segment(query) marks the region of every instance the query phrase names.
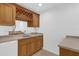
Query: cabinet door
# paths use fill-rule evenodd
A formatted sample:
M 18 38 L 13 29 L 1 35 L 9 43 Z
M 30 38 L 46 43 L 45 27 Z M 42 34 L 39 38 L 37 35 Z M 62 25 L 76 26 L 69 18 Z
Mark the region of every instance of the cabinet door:
M 13 5 L 7 4 L 0 4 L 0 25 L 15 25 L 15 7 Z
M 42 40 L 40 39 L 36 41 L 36 49 L 38 50 L 42 48 Z
M 35 43 L 35 47 L 36 51 L 37 51 L 43 47 L 43 37 L 41 36 L 37 36 L 39 37 L 36 37 Z
M 20 39 L 22 40 L 18 40 L 18 55 L 21 56 L 28 56 L 29 54 L 29 40 L 27 39 L 28 40 L 24 39 Z
M 21 56 L 28 56 L 29 54 L 29 45 L 28 44 L 26 45 L 20 45 L 20 47 L 18 49 L 18 55 Z
M 33 27 L 39 27 L 39 15 L 37 14 L 33 14 Z
M 43 47 L 43 37 L 41 36 L 38 36 L 30 38 L 31 43 L 29 44 L 31 44 L 30 49 L 31 47 L 31 52 L 30 50 L 31 55 L 32 55 Z
M 32 21 L 28 22 L 27 23 L 28 27 L 39 27 L 39 14 L 33 14 L 33 18 Z
M 33 43 L 29 43 L 29 56 L 33 55 L 35 52 L 35 44 Z
M 29 38 L 30 41 L 28 49 L 29 49 L 29 52 L 28 52 L 30 56 L 34 54 L 36 52 L 41 49 L 43 45 L 43 40 L 42 42 L 43 37 L 41 36 L 37 36 L 35 37 Z

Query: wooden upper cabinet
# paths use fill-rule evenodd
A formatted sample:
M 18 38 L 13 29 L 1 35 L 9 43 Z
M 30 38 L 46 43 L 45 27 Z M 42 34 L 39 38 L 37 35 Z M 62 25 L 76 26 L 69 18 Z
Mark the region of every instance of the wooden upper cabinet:
M 38 14 L 33 13 L 33 17 L 32 21 L 27 22 L 28 27 L 39 27 L 39 19 L 40 15 Z
M 15 6 L 14 6 L 10 4 L 6 4 L 2 3 L 4 4 L 0 4 L 0 25 L 9 26 L 15 25 L 15 22 L 16 10 Z
M 16 4 L 14 4 L 16 7 L 16 19 L 19 20 L 23 21 L 27 21 L 28 28 L 29 27 L 39 27 L 39 14 L 36 13 L 21 6 Z
M 15 16 L 16 20 L 24 21 L 28 21 L 27 22 L 28 27 L 39 27 L 39 17 L 40 15 L 28 9 L 21 6 L 17 4 L 11 4 L 15 6 L 16 12 L 15 10 L 16 14 L 16 18 Z

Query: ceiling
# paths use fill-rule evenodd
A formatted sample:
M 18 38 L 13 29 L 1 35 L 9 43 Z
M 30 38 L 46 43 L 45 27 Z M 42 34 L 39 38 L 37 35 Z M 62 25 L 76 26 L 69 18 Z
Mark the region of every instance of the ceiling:
M 41 8 L 39 5 L 38 7 L 38 3 L 17 3 L 17 4 L 29 9 L 38 13 L 41 13 L 49 9 L 51 9 L 51 7 L 54 7 L 60 4 L 61 3 L 42 3 L 42 4 Z

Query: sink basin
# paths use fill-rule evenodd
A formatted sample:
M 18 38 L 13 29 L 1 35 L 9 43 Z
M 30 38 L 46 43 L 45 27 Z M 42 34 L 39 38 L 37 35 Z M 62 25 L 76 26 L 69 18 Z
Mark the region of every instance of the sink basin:
M 23 37 L 29 37 L 31 35 L 25 34 L 24 33 Z
M 9 31 L 9 35 L 13 35 L 24 34 L 23 32 L 19 31 Z

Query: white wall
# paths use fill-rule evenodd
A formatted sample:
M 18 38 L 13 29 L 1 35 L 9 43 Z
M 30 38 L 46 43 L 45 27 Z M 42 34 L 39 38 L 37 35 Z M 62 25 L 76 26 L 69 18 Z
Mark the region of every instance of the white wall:
M 66 35 L 78 35 L 79 37 L 79 4 L 62 4 L 60 5 L 55 7 L 50 9 L 51 10 L 46 11 L 42 13 L 41 14 L 40 23 L 40 27 L 39 31 L 44 33 L 44 49 L 46 49 L 57 54 L 59 54 L 59 49 L 57 45 L 61 42 Z

